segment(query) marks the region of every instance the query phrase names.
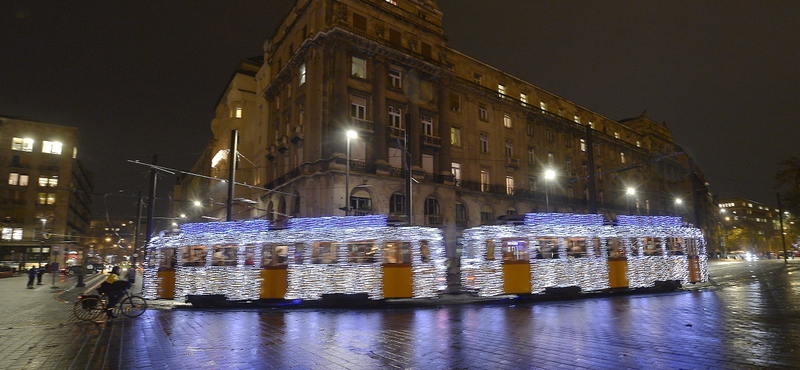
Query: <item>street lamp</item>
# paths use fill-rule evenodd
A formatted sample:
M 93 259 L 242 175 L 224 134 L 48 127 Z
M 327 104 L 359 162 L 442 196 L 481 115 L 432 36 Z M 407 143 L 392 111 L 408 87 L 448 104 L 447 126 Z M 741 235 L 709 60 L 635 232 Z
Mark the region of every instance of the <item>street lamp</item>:
M 347 140 L 346 157 L 346 187 L 345 208 L 346 216 L 350 216 L 350 189 L 349 185 L 350 171 L 350 147 L 351 139 L 354 139 L 358 137 L 356 131 L 352 130 L 348 130 L 346 133 Z
M 546 212 L 549 213 L 549 181 L 555 179 L 556 172 L 552 169 L 546 169 L 544 174 L 545 180 L 545 184 L 546 206 Z
M 627 213 L 630 214 L 630 198 L 635 195 L 635 189 L 632 187 L 628 187 L 627 190 L 626 194 L 627 194 L 626 198 L 627 208 Z
M 680 205 L 681 207 L 682 201 L 682 199 L 680 198 L 676 198 L 675 201 L 675 212 L 676 216 L 680 216 L 679 215 L 678 209 Z

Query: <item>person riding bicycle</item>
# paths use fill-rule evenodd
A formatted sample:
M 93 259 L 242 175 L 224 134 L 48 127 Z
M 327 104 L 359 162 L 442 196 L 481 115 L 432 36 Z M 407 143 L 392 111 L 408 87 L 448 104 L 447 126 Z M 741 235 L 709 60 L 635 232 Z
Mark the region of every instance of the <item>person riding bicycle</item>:
M 99 292 L 108 296 L 108 304 L 106 308 L 106 315 L 110 318 L 116 317 L 113 313 L 114 308 L 124 293 L 125 290 L 130 287 L 130 282 L 120 279 L 120 266 L 114 266 L 111 271 L 108 277 L 97 290 Z

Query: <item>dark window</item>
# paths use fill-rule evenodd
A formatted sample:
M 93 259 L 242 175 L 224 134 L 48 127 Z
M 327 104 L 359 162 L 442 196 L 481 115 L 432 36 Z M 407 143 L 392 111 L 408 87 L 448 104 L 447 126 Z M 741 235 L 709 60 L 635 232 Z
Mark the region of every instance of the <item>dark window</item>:
M 353 14 L 353 24 L 354 28 L 355 28 L 362 31 L 366 31 L 367 27 L 367 20 L 365 17 L 358 14 Z
M 405 196 L 402 194 L 398 194 L 396 193 L 391 195 L 390 202 L 390 213 L 397 214 L 405 213 Z
M 422 55 L 430 59 L 431 57 L 432 59 L 432 48 L 429 44 L 422 42 L 421 45 L 421 49 Z

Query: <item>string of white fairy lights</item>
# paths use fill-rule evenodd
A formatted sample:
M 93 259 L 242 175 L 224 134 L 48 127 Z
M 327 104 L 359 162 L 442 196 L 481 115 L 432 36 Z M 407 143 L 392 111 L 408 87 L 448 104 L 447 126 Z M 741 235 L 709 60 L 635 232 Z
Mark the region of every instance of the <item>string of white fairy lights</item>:
M 387 243 L 409 242 L 411 246 L 413 298 L 434 297 L 446 287 L 446 258 L 441 230 L 435 228 L 419 227 L 387 227 L 387 217 L 382 215 L 336 217 L 300 218 L 290 220 L 286 230 L 270 230 L 268 221 L 259 220 L 186 224 L 182 225 L 179 233 L 153 239 L 150 244 L 150 255 L 157 260 L 145 272 L 145 297 L 151 299 L 159 297 L 158 287 L 164 283 L 158 275 L 158 266 L 171 265 L 166 260 L 192 246 L 206 247 L 207 254 L 204 265 L 198 266 L 184 265 L 184 257 L 174 260 L 175 299 L 185 299 L 189 295 L 222 294 L 232 300 L 251 300 L 259 298 L 261 290 L 260 268 L 258 263 L 246 264 L 246 258 L 261 255 L 266 244 L 287 246 L 287 299 L 319 299 L 326 294 L 345 294 L 366 293 L 370 299 L 383 299 L 383 272 L 382 268 L 384 247 Z M 236 247 L 236 264 L 231 266 L 214 266 L 214 246 Z M 351 258 L 347 246 L 352 243 L 371 245 L 369 258 L 363 255 Z M 335 250 L 335 258 L 320 264 L 320 243 L 330 243 Z M 302 247 L 301 259 L 295 259 L 298 247 Z
M 539 293 L 550 287 L 562 287 L 579 286 L 583 291 L 602 290 L 610 287 L 608 255 L 609 240 L 619 239 L 624 247 L 627 264 L 626 277 L 630 288 L 651 287 L 656 281 L 679 280 L 685 283 L 691 281 L 689 263 L 697 263 L 693 268 L 699 272 L 699 281 L 708 281 L 707 259 L 703 235 L 699 229 L 682 226 L 680 218 L 667 216 L 618 216 L 617 226 L 605 226 L 602 215 L 548 213 L 526 214 L 524 225 L 481 226 L 464 230 L 464 255 L 461 261 L 461 276 L 463 286 L 476 290 L 480 296 L 495 296 L 505 294 L 502 248 L 504 241 L 524 242 L 525 255 L 529 256 L 531 293 Z M 581 251 L 578 258 L 573 258 L 567 249 L 567 239 L 575 239 L 585 242 L 585 250 Z M 644 255 L 645 240 L 654 240 L 658 247 L 651 255 Z M 557 249 L 544 255 L 545 243 L 554 241 Z M 670 238 L 678 240 L 679 245 L 667 245 Z M 697 259 L 688 259 L 689 251 Z M 687 244 L 693 245 L 692 251 L 687 250 Z

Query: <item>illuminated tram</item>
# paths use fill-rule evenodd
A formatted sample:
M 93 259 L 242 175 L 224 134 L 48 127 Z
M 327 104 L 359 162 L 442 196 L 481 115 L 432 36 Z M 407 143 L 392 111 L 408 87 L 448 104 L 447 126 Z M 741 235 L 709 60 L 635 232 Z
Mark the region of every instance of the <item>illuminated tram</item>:
M 183 224 L 178 233 L 160 236 L 152 240 L 148 247 L 148 263 L 144 274 L 146 299 L 169 298 L 184 300 L 191 295 L 224 295 L 226 299 L 235 301 L 265 299 L 318 300 L 329 294 L 366 294 L 369 299 L 400 298 L 431 298 L 446 288 L 446 261 L 441 231 L 437 228 L 388 226 L 386 215 L 290 219 L 286 229 L 271 229 L 269 221 L 259 220 Z
M 689 283 L 708 281 L 708 268 L 704 237 L 699 229 L 683 226 L 680 218 L 668 216 L 618 216 L 616 225 L 606 225 L 602 215 L 588 214 L 533 213 L 525 215 L 524 224 L 471 227 L 463 232 L 464 247 L 461 262 L 461 286 L 482 296 L 495 296 L 511 294 L 536 294 L 551 289 L 580 287 L 580 291 L 596 291 L 620 288 L 635 288 L 654 287 L 659 281 Z

